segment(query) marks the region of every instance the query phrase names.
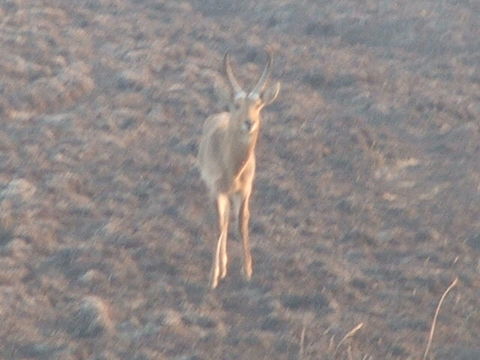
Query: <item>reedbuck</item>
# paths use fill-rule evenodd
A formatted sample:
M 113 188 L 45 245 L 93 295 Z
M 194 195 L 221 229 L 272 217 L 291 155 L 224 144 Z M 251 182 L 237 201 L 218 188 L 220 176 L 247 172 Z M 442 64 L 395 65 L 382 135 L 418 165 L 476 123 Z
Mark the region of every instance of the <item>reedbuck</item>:
M 232 205 L 242 239 L 244 255 L 243 272 L 248 281 L 252 275 L 252 260 L 250 250 L 248 227 L 249 223 L 249 203 L 255 171 L 255 149 L 258 137 L 261 119 L 260 114 L 263 107 L 273 102 L 279 93 L 280 83 L 266 89 L 267 80 L 271 72 L 272 58 L 271 51 L 267 51 L 267 62 L 262 74 L 253 89 L 248 93 L 243 90 L 233 74 L 228 53 L 226 53 L 223 62 L 224 71 L 229 84 L 229 112 L 218 113 L 207 118 L 204 124 L 202 136 L 199 147 L 198 161 L 202 179 L 208 188 L 218 214 L 219 235 L 213 258 L 210 283 L 212 289 L 217 287 L 219 280 L 224 278 L 227 273 L 227 241 L 230 207 Z

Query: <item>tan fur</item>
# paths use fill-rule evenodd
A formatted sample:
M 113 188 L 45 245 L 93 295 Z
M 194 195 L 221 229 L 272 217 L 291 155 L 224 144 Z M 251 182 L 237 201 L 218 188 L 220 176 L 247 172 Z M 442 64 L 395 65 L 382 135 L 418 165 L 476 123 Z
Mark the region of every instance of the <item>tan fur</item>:
M 232 90 L 231 96 L 230 111 L 213 115 L 206 119 L 203 128 L 202 136 L 199 147 L 198 161 L 202 179 L 209 190 L 211 198 L 215 201 L 218 218 L 218 224 L 220 233 L 214 253 L 210 284 L 211 288 L 216 288 L 220 279 L 224 278 L 227 273 L 227 240 L 230 209 L 232 204 L 242 239 L 244 254 L 244 276 L 249 280 L 253 273 L 249 241 L 248 226 L 250 214 L 249 209 L 249 203 L 255 171 L 255 149 L 258 137 L 261 119 L 260 114 L 261 109 L 275 99 L 279 90 L 279 84 L 269 91 L 264 91 L 266 79 L 269 75 L 271 60 L 270 53 L 267 65 L 260 79 L 251 93 L 247 94 L 243 91 L 234 77 L 227 54 L 224 60 L 225 72 Z

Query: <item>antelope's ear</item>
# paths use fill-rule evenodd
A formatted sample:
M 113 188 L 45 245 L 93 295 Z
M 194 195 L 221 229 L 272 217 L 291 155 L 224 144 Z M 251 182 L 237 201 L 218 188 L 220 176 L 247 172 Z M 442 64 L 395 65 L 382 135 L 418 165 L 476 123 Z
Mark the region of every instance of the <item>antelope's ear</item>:
M 276 84 L 266 89 L 261 95 L 262 102 L 263 102 L 265 106 L 270 105 L 277 97 L 279 93 L 281 87 L 280 82 L 277 82 Z

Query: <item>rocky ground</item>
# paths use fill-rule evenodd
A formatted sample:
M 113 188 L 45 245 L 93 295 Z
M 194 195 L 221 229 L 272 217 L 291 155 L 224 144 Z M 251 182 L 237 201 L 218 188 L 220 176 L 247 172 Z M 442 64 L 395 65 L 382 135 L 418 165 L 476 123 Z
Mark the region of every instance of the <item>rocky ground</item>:
M 0 4 L 0 359 L 138 359 L 418 359 L 423 356 L 436 306 L 443 292 L 457 276 L 459 281 L 446 298 L 439 314 L 429 358 L 443 360 L 476 360 L 480 358 L 480 159 L 480 4 L 475 0 L 361 1 L 356 0 L 320 1 L 271 0 L 234 2 L 215 0 L 164 1 L 158 0 L 4 0 Z M 220 71 L 223 52 L 231 50 L 238 76 L 246 83 L 255 81 L 266 59 L 262 49 L 268 44 L 275 50 L 274 78 L 283 84 L 277 103 L 266 109 L 258 151 L 258 172 L 252 206 L 252 236 L 255 271 L 253 281 L 245 284 L 240 273 L 241 247 L 234 235 L 230 242 L 231 267 L 229 276 L 215 292 L 207 289 L 214 235 L 207 225 L 207 196 L 194 164 L 202 122 L 209 113 L 222 110 L 215 93 L 224 83 Z

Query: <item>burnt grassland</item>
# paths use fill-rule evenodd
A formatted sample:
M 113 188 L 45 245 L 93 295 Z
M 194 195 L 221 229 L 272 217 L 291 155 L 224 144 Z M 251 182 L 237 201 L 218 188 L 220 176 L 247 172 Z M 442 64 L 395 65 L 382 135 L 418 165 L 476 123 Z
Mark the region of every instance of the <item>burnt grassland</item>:
M 342 0 L 338 1 L 251 0 L 228 5 L 220 0 L 163 1 L 147 0 L 5 0 L 0 7 L 0 358 L 11 359 L 417 359 L 423 354 L 437 301 L 455 276 L 460 281 L 445 300 L 439 316 L 430 354 L 432 359 L 478 359 L 480 324 L 480 161 L 480 63 L 479 6 L 476 1 L 428 0 L 395 2 Z M 225 50 L 232 51 L 239 79 L 253 83 L 264 62 L 263 47 L 268 44 L 275 50 L 273 78 L 282 82 L 280 98 L 264 112 L 252 209 L 253 281 L 245 284 L 240 274 L 240 246 L 234 235 L 230 240 L 231 274 L 216 291 L 206 290 L 215 234 L 207 224 L 208 200 L 194 163 L 202 122 L 211 113 L 222 110 L 216 98 L 216 88 L 225 85 L 219 71 Z M 363 326 L 346 338 L 347 333 L 363 322 Z

